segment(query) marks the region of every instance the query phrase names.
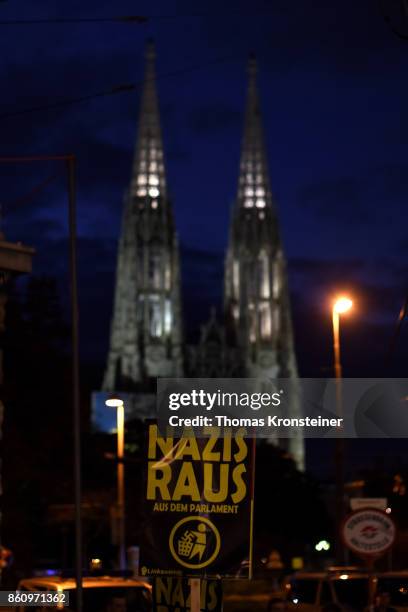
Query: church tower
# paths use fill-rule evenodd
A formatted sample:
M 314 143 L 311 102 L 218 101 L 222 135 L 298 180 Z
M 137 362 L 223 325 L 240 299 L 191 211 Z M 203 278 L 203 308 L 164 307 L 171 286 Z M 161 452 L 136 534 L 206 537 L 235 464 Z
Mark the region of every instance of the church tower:
M 103 390 L 123 390 L 147 389 L 156 377 L 174 377 L 183 375 L 182 352 L 182 331 L 178 245 L 171 205 L 168 196 L 155 76 L 155 53 L 153 43 L 147 45 L 145 74 L 141 102 L 136 147 L 130 184 L 124 198 L 124 207 L 118 251 L 115 294 L 109 355 L 103 383 Z
M 257 87 L 257 65 L 255 59 L 251 58 L 248 67 L 249 79 L 237 198 L 233 207 L 228 248 L 226 258 L 224 295 L 226 316 L 233 337 L 242 354 L 246 376 L 252 378 L 297 378 L 296 360 L 294 351 L 285 259 L 279 233 L 277 214 L 271 190 Z M 303 466 L 303 440 L 288 440 L 288 445 L 299 466 Z M 295 396 L 291 402 L 291 416 L 297 416 L 299 409 Z

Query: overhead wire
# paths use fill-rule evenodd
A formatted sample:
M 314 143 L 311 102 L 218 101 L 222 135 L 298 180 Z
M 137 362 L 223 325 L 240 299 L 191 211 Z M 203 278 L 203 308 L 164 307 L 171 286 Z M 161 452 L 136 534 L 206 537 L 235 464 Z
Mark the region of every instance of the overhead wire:
M 120 94 L 134 91 L 142 86 L 146 82 L 142 80 L 136 83 L 120 84 L 102 91 L 69 98 L 65 98 L 49 103 L 17 110 L 12 110 L 0 113 L 0 120 L 7 119 L 37 112 L 51 110 L 82 103 L 99 98 L 114 96 Z M 181 69 L 168 72 L 157 75 L 156 80 L 161 80 L 165 78 L 177 77 L 188 73 L 207 68 L 209 66 L 240 60 L 242 58 L 236 57 L 231 57 L 217 58 L 202 64 L 198 64 Z

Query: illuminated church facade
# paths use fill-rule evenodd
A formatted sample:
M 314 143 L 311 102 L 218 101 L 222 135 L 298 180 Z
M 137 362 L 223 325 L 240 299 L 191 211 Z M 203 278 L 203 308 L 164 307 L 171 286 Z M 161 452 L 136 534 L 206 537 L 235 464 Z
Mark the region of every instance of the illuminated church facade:
M 257 86 L 257 67 L 254 59 L 249 60 L 248 73 L 249 79 L 237 194 L 232 214 L 225 264 L 224 285 L 224 315 L 221 324 L 213 313 L 202 329 L 201 337 L 196 347 L 184 344 L 181 298 L 179 250 L 171 203 L 168 194 L 155 74 L 155 51 L 151 42 L 147 47 L 145 75 L 139 119 L 137 139 L 130 184 L 125 194 L 121 232 L 118 249 L 115 292 L 109 352 L 103 383 L 104 391 L 154 392 L 156 377 L 206 377 L 297 378 L 297 371 L 292 329 L 285 259 L 280 238 L 277 215 L 271 190 Z M 292 455 L 301 468 L 304 462 L 304 446 L 301 437 L 280 442 Z M 295 398 L 291 403 L 291 417 L 299 416 L 299 408 Z

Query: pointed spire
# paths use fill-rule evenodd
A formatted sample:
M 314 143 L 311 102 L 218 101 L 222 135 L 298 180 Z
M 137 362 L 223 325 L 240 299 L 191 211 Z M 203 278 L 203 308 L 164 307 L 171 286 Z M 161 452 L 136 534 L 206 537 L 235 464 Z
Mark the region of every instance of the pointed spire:
M 244 129 L 244 133 L 242 146 L 238 192 L 238 206 L 246 208 L 263 208 L 272 206 L 272 202 L 266 154 L 264 145 L 263 132 L 257 84 L 257 63 L 255 57 L 251 55 L 248 62 L 248 75 L 249 79 Z
M 166 181 L 163 156 L 163 146 L 160 123 L 158 99 L 156 87 L 155 60 L 156 55 L 153 41 L 149 40 L 146 47 L 146 54 L 145 72 L 141 102 L 137 140 L 130 189 L 131 196 L 150 200 L 153 208 L 157 207 L 159 201 L 166 197 Z

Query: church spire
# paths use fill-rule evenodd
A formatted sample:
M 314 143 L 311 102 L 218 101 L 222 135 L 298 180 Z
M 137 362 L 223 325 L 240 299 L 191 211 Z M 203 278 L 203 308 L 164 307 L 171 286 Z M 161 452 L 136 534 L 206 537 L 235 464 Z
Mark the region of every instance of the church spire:
M 124 210 L 118 252 L 114 308 L 112 321 L 110 347 L 104 379 L 103 388 L 109 391 L 147 389 L 157 376 L 172 377 L 181 375 L 183 370 L 182 339 L 182 324 L 178 245 L 171 205 L 167 195 L 164 161 L 158 102 L 155 80 L 155 53 L 153 43 L 147 45 L 145 74 L 135 152 L 129 189 L 125 195 Z
M 249 378 L 296 378 L 297 374 L 291 319 L 285 259 L 279 235 L 278 221 L 271 191 L 257 86 L 257 65 L 255 59 L 251 58 L 248 65 L 249 78 L 239 176 L 237 200 L 232 215 L 225 270 L 225 307 L 231 333 L 243 357 L 245 374 Z M 303 442 L 300 438 L 288 440 L 288 447 L 300 467 L 303 463 Z M 295 394 L 287 401 L 287 412 L 292 416 L 299 416 L 299 405 Z
M 242 146 L 239 183 L 237 203 L 239 207 L 260 209 L 272 206 L 272 198 L 270 186 L 266 154 L 263 136 L 263 129 L 257 84 L 257 63 L 255 57 L 251 56 L 248 62 L 248 87 L 243 139 Z
M 139 118 L 139 125 L 131 180 L 130 191 L 132 196 L 152 198 L 154 209 L 158 204 L 157 198 L 166 198 L 166 181 L 163 157 L 163 146 L 160 122 L 158 99 L 156 87 L 155 55 L 155 49 L 153 41 L 149 41 L 146 48 L 145 61 L 145 71 Z

